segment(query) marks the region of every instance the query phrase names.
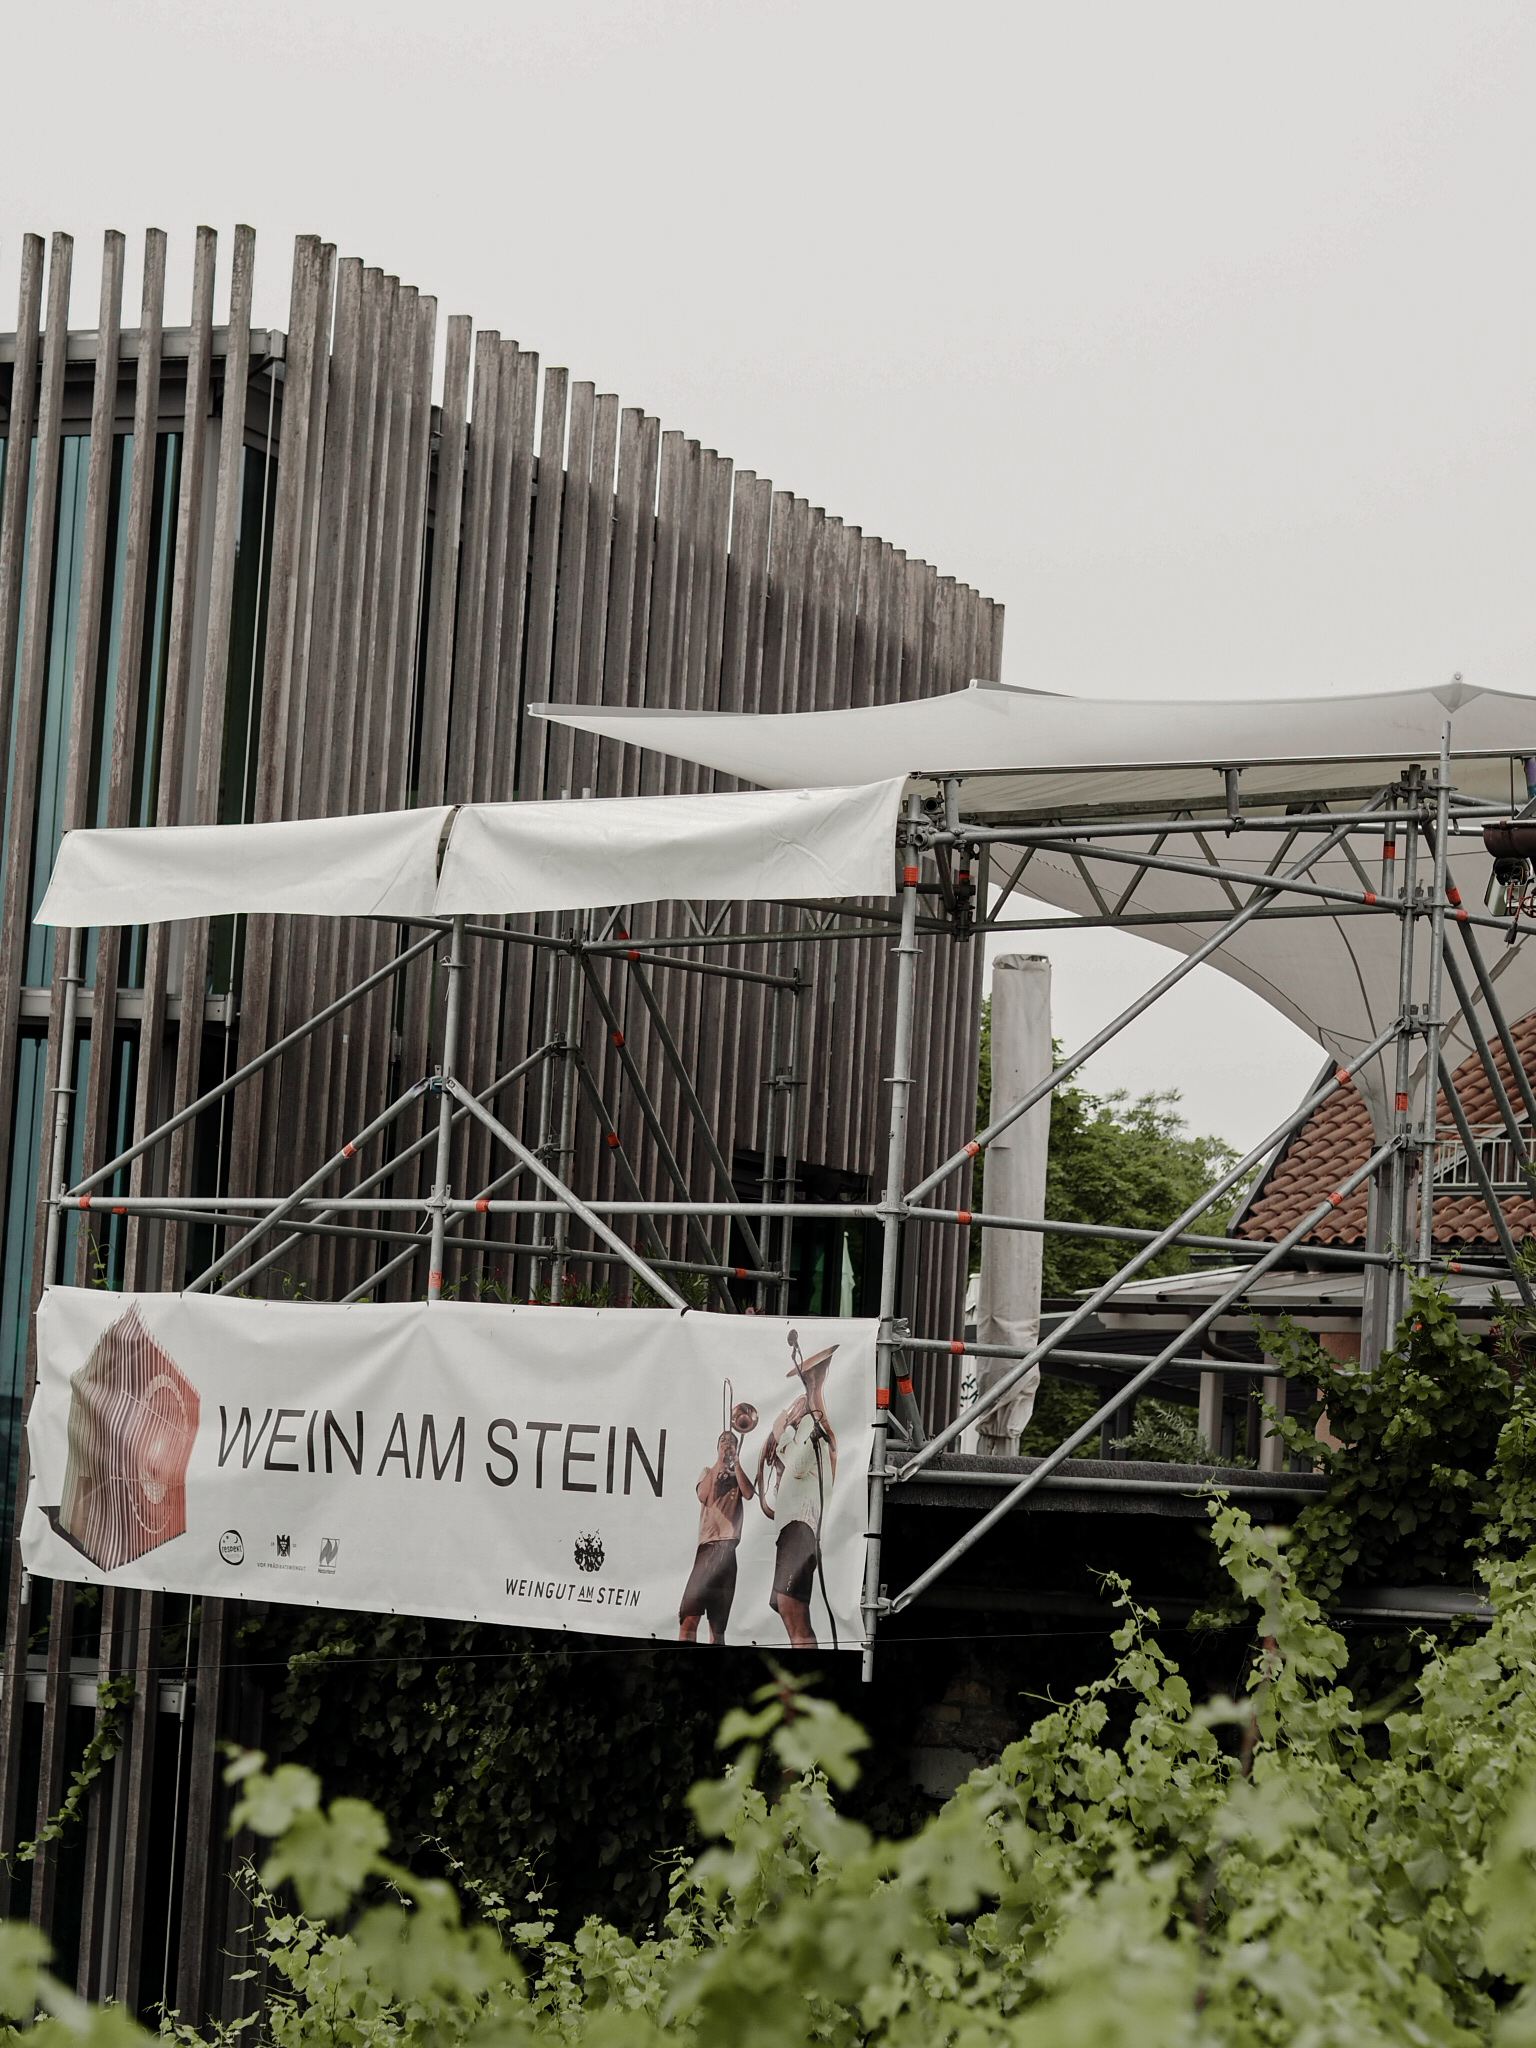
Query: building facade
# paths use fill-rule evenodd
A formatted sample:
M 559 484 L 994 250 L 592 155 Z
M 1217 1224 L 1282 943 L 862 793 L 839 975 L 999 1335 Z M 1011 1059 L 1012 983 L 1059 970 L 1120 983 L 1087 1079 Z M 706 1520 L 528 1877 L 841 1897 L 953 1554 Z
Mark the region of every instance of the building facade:
M 187 324 L 166 324 L 164 235 L 146 236 L 141 305 L 124 309 L 125 239 L 107 236 L 96 328 L 70 329 L 70 238 L 25 239 L 16 332 L 0 338 L 0 728 L 11 733 L 0 887 L 0 1127 L 10 1132 L 0 1289 L 0 1405 L 11 1510 L 42 1258 L 51 1090 L 71 1088 L 71 1185 L 398 957 L 420 934 L 394 924 L 255 917 L 89 934 L 73 1045 L 60 1042 L 66 958 L 34 916 L 65 829 L 322 816 L 464 800 L 563 799 L 726 786 L 723 780 L 551 727 L 525 710 L 541 700 L 775 711 L 863 704 L 942 693 L 1000 673 L 1002 610 L 973 590 L 832 516 L 467 318 L 449 318 L 439 365 L 435 301 L 310 236 L 295 245 L 287 332 L 251 327 L 256 237 L 237 228 L 224 276 L 214 234 L 199 230 Z M 856 1200 L 878 1193 L 895 1006 L 888 944 L 838 933 L 884 930 L 888 905 L 698 903 L 543 920 L 475 950 L 459 1073 L 587 1196 Z M 47 1817 L 89 1733 L 98 1678 L 139 1673 L 124 1754 L 98 1785 L 82 1837 L 43 1849 L 10 1901 L 56 1933 L 84 1992 L 213 2010 L 220 1940 L 214 1745 L 232 1713 L 221 1606 L 109 1593 L 99 1613 L 77 1615 L 72 1587 L 29 1587 L 13 1554 L 8 1614 L 0 1850 Z M 110 1192 L 165 1197 L 166 1215 L 72 1219 L 54 1279 L 115 1287 L 178 1288 L 220 1247 L 177 1198 L 292 1189 L 440 1052 L 443 980 L 429 951 L 113 1177 Z M 871 1313 L 874 1253 L 856 1222 L 764 1231 L 759 1265 L 736 1236 L 659 1219 L 653 1244 L 716 1308 Z M 909 1178 L 951 1153 L 971 1133 L 982 948 L 974 941 L 923 953 Z M 250 1281 L 255 1292 L 406 1297 L 423 1291 L 425 1247 L 316 1227 Z M 462 1239 L 452 1249 L 448 1285 L 481 1293 L 620 1284 L 578 1232 L 556 1257 L 537 1230 L 525 1241 Z M 956 1232 L 914 1240 L 903 1298 L 916 1327 L 951 1335 L 961 1324 L 966 1252 Z M 162 1645 L 179 1643 L 175 1828 L 164 1827 Z M 487 1141 L 466 1123 L 453 1164 L 455 1191 L 489 1185 Z M 151 1957 L 143 1929 L 158 1900 L 176 1935 Z M 394 1193 L 420 1192 L 426 1158 L 393 1169 Z

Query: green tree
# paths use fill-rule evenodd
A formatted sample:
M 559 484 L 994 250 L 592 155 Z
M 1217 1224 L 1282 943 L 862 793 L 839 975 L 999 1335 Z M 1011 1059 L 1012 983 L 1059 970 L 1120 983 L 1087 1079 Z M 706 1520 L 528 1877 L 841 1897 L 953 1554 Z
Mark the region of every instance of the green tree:
M 1100 1097 L 1070 1081 L 1052 1094 L 1045 1214 L 1055 1220 L 1156 1230 L 1166 1225 L 1229 1170 L 1240 1155 L 1220 1137 L 1191 1135 L 1179 1110 L 1177 1089 L 1148 1092 L 1133 1100 L 1123 1089 Z M 1043 1294 L 1057 1298 L 1108 1280 L 1132 1250 L 1127 1243 L 1046 1235 L 1043 1259 Z M 978 1075 L 977 1129 L 984 1128 L 991 1115 L 990 998 L 983 1004 Z M 1196 1227 L 1207 1234 L 1222 1235 L 1242 1196 L 1241 1187 L 1212 1205 Z M 1147 1266 L 1150 1276 L 1189 1270 L 1189 1251 L 1175 1247 Z M 984 1208 L 985 1153 L 975 1163 L 972 1206 Z M 972 1268 L 980 1265 L 980 1230 L 973 1233 Z

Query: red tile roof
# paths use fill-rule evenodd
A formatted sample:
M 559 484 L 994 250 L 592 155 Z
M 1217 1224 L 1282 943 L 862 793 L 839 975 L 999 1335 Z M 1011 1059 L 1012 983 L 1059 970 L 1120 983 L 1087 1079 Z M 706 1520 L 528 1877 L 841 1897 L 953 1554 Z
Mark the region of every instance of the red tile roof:
M 1315 1110 L 1268 1171 L 1235 1234 L 1272 1243 L 1296 1225 L 1305 1214 L 1367 1158 L 1372 1147 L 1372 1129 L 1367 1106 L 1351 1082 Z M 1479 1195 L 1473 1190 L 1438 1196 L 1435 1205 L 1435 1242 L 1442 1246 L 1496 1243 L 1494 1228 Z M 1337 1246 L 1364 1245 L 1368 1196 L 1363 1184 L 1302 1241 Z M 1468 1121 L 1474 1128 L 1499 1123 L 1493 1091 L 1476 1054 L 1456 1068 L 1453 1079 Z M 1501 1207 L 1515 1241 L 1536 1233 L 1536 1202 L 1524 1193 L 1501 1197 Z M 1526 1072 L 1536 1074 L 1536 1012 L 1511 1027 Z M 1495 1064 L 1518 1113 L 1521 1104 L 1503 1048 L 1495 1041 Z M 1452 1127 L 1452 1116 L 1442 1094 L 1438 1103 L 1438 1124 L 1443 1133 Z

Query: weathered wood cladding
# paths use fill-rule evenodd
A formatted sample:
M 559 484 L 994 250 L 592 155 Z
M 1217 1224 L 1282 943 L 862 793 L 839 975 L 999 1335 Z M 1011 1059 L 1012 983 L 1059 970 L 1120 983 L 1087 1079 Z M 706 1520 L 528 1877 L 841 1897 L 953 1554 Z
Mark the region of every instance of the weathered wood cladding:
M 412 936 L 393 926 L 252 916 L 238 935 L 203 926 L 96 935 L 88 953 L 78 1046 L 59 1044 L 65 958 L 29 921 L 57 832 L 72 825 L 295 817 L 460 800 L 562 799 L 733 786 L 728 779 L 527 717 L 539 700 L 779 712 L 935 695 L 999 673 L 1002 609 L 871 536 L 461 316 L 446 321 L 441 406 L 433 406 L 437 302 L 310 236 L 295 245 L 287 335 L 253 330 L 256 237 L 239 227 L 227 253 L 199 229 L 186 325 L 165 325 L 166 237 L 148 232 L 137 326 L 123 326 L 124 239 L 107 236 L 97 329 L 69 332 L 70 238 L 24 240 L 16 334 L 0 340 L 0 723 L 14 711 L 16 737 L 0 899 L 0 1104 L 11 1132 L 9 1244 L 28 1243 L 21 1314 L 39 1293 L 48 1162 L 34 1132 L 48 1088 L 76 1085 L 74 1172 L 89 1172 L 397 954 Z M 701 901 L 522 921 L 526 936 L 668 939 L 678 959 L 750 971 L 755 980 L 573 956 L 552 944 L 475 944 L 459 1072 L 477 1091 L 574 1027 L 580 1062 L 544 1061 L 497 1096 L 495 1112 L 590 1196 L 726 1197 L 730 1173 L 779 1195 L 823 1170 L 880 1192 L 894 1016 L 892 938 L 826 940 L 811 908 Z M 41 1739 L 36 1820 L 43 1821 L 70 1762 L 65 1713 L 72 1664 L 102 1678 L 138 1672 L 122 1756 L 93 1793 L 86 1830 L 80 1989 L 209 2011 L 223 1916 L 214 1737 L 232 1716 L 221 1605 L 117 1593 L 86 1631 L 65 1589 L 30 1588 L 12 1554 L 0 1723 L 0 1851 L 35 1829 L 19 1807 L 24 1743 Z M 133 1193 L 286 1192 L 441 1056 L 442 973 L 428 955 L 117 1178 Z M 971 1133 L 981 947 L 932 938 L 922 963 L 909 1178 L 923 1174 Z M 194 1693 L 178 1954 L 144 1940 L 163 1644 Z M 67 1233 L 60 1278 L 173 1288 L 208 1255 L 207 1229 L 130 1219 L 108 1241 Z M 362 1287 L 396 1247 L 315 1235 L 297 1241 L 253 1285 L 338 1298 Z M 965 1272 L 959 1233 L 914 1236 L 904 1306 L 925 1333 L 960 1330 Z M 673 1221 L 635 1234 L 678 1261 L 740 1263 L 726 1226 Z M 450 1253 L 450 1285 L 527 1288 L 536 1268 L 491 1246 Z M 506 1164 L 467 1121 L 452 1155 L 455 1192 L 479 1193 Z M 47 1852 L 20 1879 L 33 1919 L 51 1924 L 58 1860 Z M 71 439 L 81 482 L 71 562 L 61 552 L 61 480 Z M 41 1737 L 24 1711 L 28 1637 L 44 1640 Z M 43 804 L 50 717 L 64 719 L 60 794 Z M 583 1254 L 579 1230 L 569 1237 L 569 1272 L 597 1285 L 620 1277 Z M 401 1299 L 422 1291 L 425 1258 L 401 1265 L 381 1290 Z M 395 1171 L 393 1193 L 424 1191 L 432 1173 L 425 1154 Z M 58 621 L 78 610 L 61 713 Z M 486 1237 L 548 1241 L 551 1228 L 499 1224 Z M 930 1414 L 953 1398 L 947 1363 L 928 1383 Z M 0 1906 L 16 1904 L 17 1877 L 0 1863 Z M 346 1185 L 384 1163 L 364 1154 Z

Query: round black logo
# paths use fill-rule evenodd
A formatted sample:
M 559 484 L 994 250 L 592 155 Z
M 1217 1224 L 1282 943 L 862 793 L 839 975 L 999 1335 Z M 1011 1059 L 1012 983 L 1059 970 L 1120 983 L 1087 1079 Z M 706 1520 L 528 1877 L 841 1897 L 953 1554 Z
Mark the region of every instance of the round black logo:
M 578 1568 L 588 1573 L 595 1573 L 601 1570 L 605 1559 L 605 1551 L 600 1535 L 594 1532 L 577 1535 L 574 1550 L 574 1561 Z
M 244 1554 L 243 1540 L 239 1531 L 231 1529 L 224 1532 L 220 1537 L 218 1547 L 220 1557 L 227 1565 L 238 1566 L 243 1562 Z

